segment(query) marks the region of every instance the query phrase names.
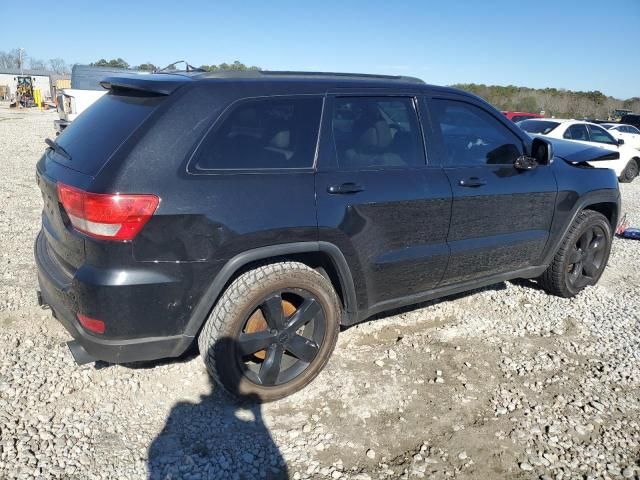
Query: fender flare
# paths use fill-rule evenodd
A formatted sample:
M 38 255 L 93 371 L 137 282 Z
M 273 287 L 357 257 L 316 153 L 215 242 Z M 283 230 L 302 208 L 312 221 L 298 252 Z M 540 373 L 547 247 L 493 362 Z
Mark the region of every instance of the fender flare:
M 217 274 L 202 296 L 185 328 L 183 335 L 191 337 L 195 337 L 206 320 L 209 313 L 223 292 L 225 286 L 235 273 L 250 263 L 261 260 L 295 254 L 322 252 L 329 256 L 338 274 L 345 304 L 345 313 L 348 317 L 355 315 L 357 307 L 356 295 L 352 275 L 345 257 L 337 246 L 329 242 L 315 241 L 313 242 L 299 242 L 274 245 L 257 248 L 240 253 L 227 261 Z M 349 320 L 343 319 L 343 323 Z
M 577 201 L 573 208 L 569 221 L 566 222 L 558 236 L 554 240 L 552 247 L 546 249 L 547 253 L 544 258 L 542 265 L 546 266 L 550 265 L 571 226 L 579 214 L 590 206 L 601 203 L 611 203 L 616 205 L 616 210 L 612 219 L 612 230 L 614 231 L 620 219 L 621 209 L 621 199 L 619 190 L 605 189 L 607 190 L 598 190 L 586 193 Z

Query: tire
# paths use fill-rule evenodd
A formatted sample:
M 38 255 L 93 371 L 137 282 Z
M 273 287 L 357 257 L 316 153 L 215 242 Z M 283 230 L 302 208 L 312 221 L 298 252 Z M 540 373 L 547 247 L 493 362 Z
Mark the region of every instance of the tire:
M 638 176 L 640 168 L 640 159 L 633 158 L 635 159 L 631 159 L 623 171 L 618 180 L 622 183 L 630 183 Z
M 575 296 L 588 286 L 596 284 L 600 278 L 607 263 L 610 253 L 612 241 L 612 233 L 610 224 L 605 216 L 592 210 L 583 210 L 574 221 L 562 242 L 551 264 L 538 280 L 539 284 L 548 292 L 561 297 L 570 298 Z M 590 238 L 588 232 L 593 232 Z
M 208 318 L 198 338 L 199 351 L 210 374 L 225 391 L 240 399 L 255 402 L 268 402 L 288 396 L 308 385 L 325 366 L 336 344 L 341 312 L 340 302 L 330 281 L 312 268 L 297 262 L 281 262 L 262 266 L 244 273 L 234 280 L 222 294 Z M 264 346 L 262 350 L 254 351 L 257 345 Z

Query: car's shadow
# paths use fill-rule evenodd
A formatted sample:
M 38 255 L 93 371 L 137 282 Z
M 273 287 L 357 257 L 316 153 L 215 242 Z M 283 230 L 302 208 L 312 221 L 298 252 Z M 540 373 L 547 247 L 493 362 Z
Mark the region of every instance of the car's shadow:
M 181 402 L 172 407 L 163 429 L 151 443 L 148 453 L 148 465 L 149 479 L 186 478 L 245 478 L 282 479 L 289 478 L 286 463 L 263 420 L 260 400 L 257 396 L 243 395 L 231 387 L 233 397 L 211 380 L 211 393 L 203 396 L 198 403 Z M 373 320 L 409 312 L 448 301 L 466 297 L 487 290 L 506 290 L 505 282 L 494 285 L 385 312 L 375 316 Z M 191 348 L 187 353 L 178 359 L 128 364 L 129 368 L 152 368 L 162 364 L 191 361 L 198 352 Z M 518 280 L 513 282 L 525 286 L 537 288 L 535 282 Z M 219 342 L 233 342 L 232 338 L 224 338 Z M 95 368 L 103 368 L 110 365 L 106 363 Z
M 163 429 L 150 445 L 148 453 L 148 464 L 149 480 L 185 478 L 220 479 L 287 479 L 288 475 L 286 463 L 263 420 L 259 396 L 243 395 L 231 386 L 233 396 L 226 393 L 212 380 L 210 394 L 203 396 L 198 403 L 184 402 L 177 403 L 171 410 Z M 234 342 L 228 338 L 224 338 L 219 342 Z

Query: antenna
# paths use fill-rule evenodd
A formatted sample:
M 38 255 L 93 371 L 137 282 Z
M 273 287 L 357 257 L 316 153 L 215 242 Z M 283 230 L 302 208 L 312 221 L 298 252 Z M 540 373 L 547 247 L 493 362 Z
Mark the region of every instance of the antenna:
M 190 64 L 186 61 L 185 60 L 181 60 L 173 63 L 163 68 L 159 69 L 158 69 L 153 73 L 159 73 L 165 71 L 170 71 L 175 70 L 175 66 L 180 63 L 184 63 L 186 72 L 204 72 L 205 70 L 195 67 Z

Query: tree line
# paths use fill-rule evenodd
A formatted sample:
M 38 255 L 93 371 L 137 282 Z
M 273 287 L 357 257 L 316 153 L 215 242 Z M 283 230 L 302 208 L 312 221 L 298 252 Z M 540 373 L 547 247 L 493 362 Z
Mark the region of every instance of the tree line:
M 510 85 L 504 86 L 464 83 L 451 86 L 471 92 L 483 98 L 501 110 L 533 112 L 537 113 L 544 111 L 546 117 L 589 118 L 607 119 L 615 109 L 627 109 L 636 112 L 640 111 L 640 96 L 624 100 L 608 96 L 599 91 L 575 91 L 552 88 L 537 89 Z M 72 67 L 61 58 L 53 58 L 46 61 L 28 55 L 24 50 L 13 49 L 7 52 L 0 50 L 0 68 L 15 69 L 50 70 L 60 74 L 69 74 Z M 89 64 L 93 66 L 101 66 L 154 72 L 162 68 L 148 61 L 138 65 L 131 65 L 123 59 L 119 57 L 110 60 L 100 59 Z M 204 64 L 197 67 L 206 71 L 243 70 L 262 70 L 256 66 L 248 66 L 236 60 L 232 63 Z M 176 66 L 170 66 L 168 70 L 174 70 Z
M 70 74 L 72 65 L 66 63 L 64 59 L 60 58 L 53 58 L 45 61 L 28 55 L 26 51 L 15 48 L 8 51 L 0 51 L 0 69 L 15 69 L 46 70 L 53 71 L 59 74 Z M 152 72 L 159 70 L 161 66 L 156 65 L 151 62 L 147 62 L 137 65 L 131 65 L 123 59 L 119 57 L 110 60 L 100 59 L 94 62 L 89 65 L 117 68 L 129 69 Z M 198 68 L 208 71 L 213 71 L 234 70 L 238 71 L 249 70 L 261 70 L 261 68 L 256 66 L 248 66 L 236 60 L 231 63 L 224 63 L 207 65 L 207 64 L 200 65 Z M 175 70 L 176 66 L 169 66 L 168 70 Z
M 151 62 L 147 62 L 139 65 L 132 66 L 122 58 L 110 59 L 112 60 L 101 59 L 95 62 L 93 62 L 89 65 L 96 66 L 129 69 L 153 72 L 158 70 L 162 67 L 157 66 Z M 251 70 L 262 70 L 256 66 L 248 66 L 236 60 L 231 64 L 226 63 L 206 65 L 206 64 L 201 65 L 197 68 L 207 71 L 219 71 L 234 70 L 238 71 Z M 167 70 L 175 70 L 175 65 L 170 65 Z
M 469 83 L 451 85 L 479 96 L 501 110 L 539 113 L 544 111 L 546 117 L 567 118 L 588 118 L 607 119 L 615 109 L 627 109 L 635 112 L 640 111 L 640 96 L 624 100 L 605 95 L 599 91 L 575 91 L 552 88 L 537 89 L 513 86 L 499 86 Z
M 70 66 L 61 58 L 53 58 L 46 61 L 34 57 L 28 56 L 26 51 L 18 49 L 13 49 L 9 51 L 0 51 L 0 68 L 5 69 L 17 69 L 48 70 L 53 71 L 59 74 L 66 74 L 70 73 Z

